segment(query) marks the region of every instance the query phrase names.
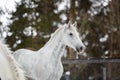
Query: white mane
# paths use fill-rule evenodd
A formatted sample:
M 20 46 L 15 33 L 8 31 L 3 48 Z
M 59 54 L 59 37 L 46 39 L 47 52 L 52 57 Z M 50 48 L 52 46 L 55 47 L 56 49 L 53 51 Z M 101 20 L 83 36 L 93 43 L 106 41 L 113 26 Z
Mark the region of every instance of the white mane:
M 62 29 L 66 28 L 64 26 L 63 27 L 59 27 L 51 36 L 50 40 L 43 46 L 45 46 L 52 42 L 53 41 L 54 43 L 54 38 L 55 40 L 57 36 L 58 38 L 58 34 Z
M 0 41 L 0 78 L 3 80 L 25 80 L 24 72 L 20 69 L 17 63 L 11 54 L 11 52 L 8 47 L 8 46 L 4 44 Z

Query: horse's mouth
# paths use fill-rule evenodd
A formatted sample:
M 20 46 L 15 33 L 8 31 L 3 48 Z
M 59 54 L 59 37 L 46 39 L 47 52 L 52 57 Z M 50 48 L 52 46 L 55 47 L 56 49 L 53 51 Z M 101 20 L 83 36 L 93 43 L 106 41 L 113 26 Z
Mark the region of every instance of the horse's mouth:
M 76 51 L 80 53 L 80 52 L 84 52 L 84 48 L 82 47 L 76 47 Z
M 85 49 L 80 48 L 76 48 L 76 52 L 80 54 L 85 52 Z

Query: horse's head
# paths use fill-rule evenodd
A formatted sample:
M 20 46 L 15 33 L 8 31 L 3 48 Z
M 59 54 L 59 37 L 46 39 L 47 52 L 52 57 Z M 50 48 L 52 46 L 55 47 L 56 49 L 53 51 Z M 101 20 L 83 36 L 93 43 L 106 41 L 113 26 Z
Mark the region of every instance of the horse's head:
M 79 32 L 78 34 L 76 26 L 77 26 L 77 25 L 76 21 L 73 25 L 69 20 L 69 23 L 68 24 L 63 27 L 65 27 L 63 35 L 63 40 L 64 44 L 72 48 L 76 51 L 79 52 L 84 51 L 85 47 L 83 43 L 82 42 L 82 41 L 79 36 Z

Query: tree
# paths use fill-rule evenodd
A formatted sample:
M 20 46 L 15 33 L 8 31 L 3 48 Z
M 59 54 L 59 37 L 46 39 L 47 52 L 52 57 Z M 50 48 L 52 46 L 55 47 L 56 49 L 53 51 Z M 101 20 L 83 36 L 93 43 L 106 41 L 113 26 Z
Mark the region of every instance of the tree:
M 42 38 L 45 36 L 50 35 L 51 32 L 53 32 L 54 26 L 57 26 L 52 24 L 54 23 L 58 23 L 56 22 L 60 21 L 58 14 L 55 14 L 54 12 L 55 6 L 52 4 L 54 4 L 54 0 L 53 0 L 49 2 L 49 0 L 43 0 L 39 1 L 35 0 L 30 0 L 32 1 L 21 1 L 21 3 L 17 3 L 18 6 L 17 7 L 16 12 L 13 12 L 12 15 L 13 15 L 11 19 L 12 21 L 13 19 L 13 23 L 10 26 L 9 24 L 10 30 L 10 31 L 12 34 L 12 35 L 7 37 L 7 41 L 10 45 L 12 48 L 13 49 L 15 50 L 19 48 L 23 48 L 24 46 L 24 48 L 33 47 L 36 49 L 38 49 L 46 42 L 48 38 Z

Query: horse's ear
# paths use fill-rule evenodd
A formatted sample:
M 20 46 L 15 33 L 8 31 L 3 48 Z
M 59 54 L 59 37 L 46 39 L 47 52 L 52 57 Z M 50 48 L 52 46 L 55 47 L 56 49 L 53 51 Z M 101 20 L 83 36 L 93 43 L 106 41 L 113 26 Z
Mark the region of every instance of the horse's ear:
M 71 20 L 70 22 L 69 20 L 68 25 L 67 27 L 70 28 L 71 24 Z
M 77 22 L 75 21 L 73 25 L 74 26 L 76 27 L 77 26 Z
M 66 23 L 65 26 L 65 31 L 70 28 L 72 24 L 70 20 L 67 25 Z

